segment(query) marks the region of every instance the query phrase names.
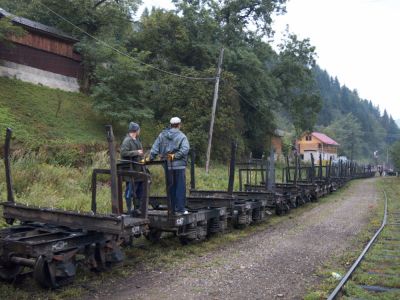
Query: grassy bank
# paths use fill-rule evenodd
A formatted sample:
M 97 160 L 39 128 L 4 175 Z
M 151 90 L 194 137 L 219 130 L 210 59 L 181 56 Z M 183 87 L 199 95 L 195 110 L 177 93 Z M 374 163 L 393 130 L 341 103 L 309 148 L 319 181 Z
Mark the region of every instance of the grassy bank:
M 80 93 L 67 92 L 38 85 L 31 84 L 14 79 L 0 78 L 0 146 L 4 141 L 6 127 L 12 128 L 13 132 L 12 150 L 15 156 L 21 157 L 33 153 L 47 159 L 46 162 L 64 165 L 82 165 L 86 163 L 90 155 L 105 147 L 105 137 L 104 126 L 106 122 L 92 110 L 92 100 L 87 96 Z M 4 149 L 0 148 L 0 155 Z
M 104 140 L 104 133 L 103 128 L 98 125 L 104 123 L 92 110 L 92 104 L 90 98 L 80 93 L 67 92 L 38 85 L 26 83 L 18 80 L 5 78 L 0 78 L 0 143 L 2 143 L 4 137 L 3 133 L 6 127 L 10 127 L 14 128 L 16 140 L 31 145 L 39 146 L 47 144 L 84 144 L 93 143 Z

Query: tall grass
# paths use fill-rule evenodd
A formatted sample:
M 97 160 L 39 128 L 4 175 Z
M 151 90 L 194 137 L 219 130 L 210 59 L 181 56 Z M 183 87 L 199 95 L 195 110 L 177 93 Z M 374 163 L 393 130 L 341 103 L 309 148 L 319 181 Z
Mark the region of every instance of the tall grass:
M 93 156 L 93 164 L 80 168 L 74 168 L 46 163 L 45 158 L 38 154 L 34 153 L 30 153 L 18 158 L 12 160 L 12 175 L 16 200 L 17 202 L 44 207 L 51 207 L 77 211 L 89 211 L 91 198 L 90 190 L 91 184 L 91 173 L 93 168 L 107 167 L 107 156 L 105 152 L 99 152 Z M 99 212 L 109 212 L 111 206 L 107 183 L 98 186 L 98 208 Z M 6 190 L 4 166 L 1 163 L 0 172 L 0 188 L 2 201 L 6 199 Z

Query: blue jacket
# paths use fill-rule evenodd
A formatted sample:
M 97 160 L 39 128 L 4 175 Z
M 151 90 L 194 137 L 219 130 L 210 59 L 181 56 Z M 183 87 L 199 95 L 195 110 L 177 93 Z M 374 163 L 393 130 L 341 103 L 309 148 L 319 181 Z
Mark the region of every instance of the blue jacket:
M 152 147 L 150 154 L 150 158 L 153 160 L 158 155 L 165 159 L 168 154 L 174 154 L 175 156 L 172 162 L 172 169 L 184 169 L 187 164 L 187 158 L 190 147 L 188 140 L 185 134 L 181 132 L 178 128 L 167 128 L 161 132 L 155 141 Z

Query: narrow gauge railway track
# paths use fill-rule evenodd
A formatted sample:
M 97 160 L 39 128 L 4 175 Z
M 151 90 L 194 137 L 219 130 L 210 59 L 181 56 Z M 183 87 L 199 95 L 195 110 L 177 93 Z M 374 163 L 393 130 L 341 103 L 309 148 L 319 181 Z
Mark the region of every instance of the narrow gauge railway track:
M 384 212 L 382 222 L 380 227 L 373 236 L 363 250 L 360 255 L 340 282 L 329 296 L 328 300 L 343 298 L 346 299 L 400 299 L 400 206 L 399 202 L 388 197 L 386 191 L 383 191 L 385 200 Z

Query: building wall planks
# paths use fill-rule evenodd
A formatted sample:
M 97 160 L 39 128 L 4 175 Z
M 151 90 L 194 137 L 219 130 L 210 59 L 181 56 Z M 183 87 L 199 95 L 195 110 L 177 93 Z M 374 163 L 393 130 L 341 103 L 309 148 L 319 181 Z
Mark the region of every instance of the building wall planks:
M 54 38 L 49 38 L 49 36 L 42 35 L 38 33 L 34 32 L 27 32 L 29 33 L 21 37 L 9 37 L 10 40 L 14 42 L 19 44 L 28 46 L 63 56 L 79 61 L 81 61 L 81 56 L 73 51 L 73 45 L 65 41 Z
M 52 52 L 48 52 L 17 43 L 10 46 L 0 44 L 0 59 L 32 67 L 66 76 L 77 78 L 80 78 L 82 67 L 79 61 L 65 56 L 61 56 Z

